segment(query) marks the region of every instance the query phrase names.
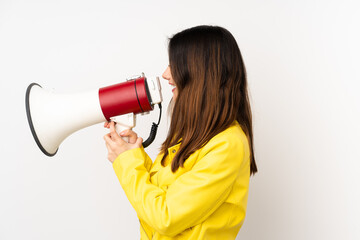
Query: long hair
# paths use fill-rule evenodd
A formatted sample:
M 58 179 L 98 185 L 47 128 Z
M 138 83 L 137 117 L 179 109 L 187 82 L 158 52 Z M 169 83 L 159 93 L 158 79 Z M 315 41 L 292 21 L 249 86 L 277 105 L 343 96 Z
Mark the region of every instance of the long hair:
M 247 82 L 245 66 L 238 46 L 232 34 L 224 28 L 215 26 L 197 26 L 178 33 L 169 39 L 168 51 L 171 73 L 177 88 L 178 94 L 173 106 L 170 127 L 167 137 L 161 147 L 161 151 L 164 155 L 161 162 L 162 166 L 168 154 L 167 149 L 181 141 L 180 147 L 171 164 L 172 172 L 176 172 L 179 167 L 183 167 L 185 161 L 194 152 L 202 147 L 213 137 L 226 129 L 236 120 L 240 125 L 247 136 L 250 149 L 250 173 L 254 175 L 257 171 L 253 148 L 252 117 L 247 88 Z

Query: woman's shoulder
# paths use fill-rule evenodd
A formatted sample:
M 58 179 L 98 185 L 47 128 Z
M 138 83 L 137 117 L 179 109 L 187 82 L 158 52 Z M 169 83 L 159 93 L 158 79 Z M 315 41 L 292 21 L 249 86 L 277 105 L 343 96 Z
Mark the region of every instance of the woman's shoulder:
M 218 165 L 227 166 L 231 166 L 232 170 L 236 171 L 249 162 L 249 147 L 246 135 L 238 122 L 235 122 L 228 127 L 228 128 L 214 136 L 214 137 L 193 155 L 197 159 L 186 164 L 193 165 L 201 161 L 205 161 L 209 166 L 209 167 Z
M 203 148 L 203 150 L 208 151 L 214 148 L 215 147 L 221 147 L 225 148 L 230 151 L 237 151 L 235 152 L 243 151 L 248 152 L 248 141 L 247 137 L 240 124 L 236 121 L 234 121 L 228 128 L 214 136 Z
M 228 128 L 214 136 L 209 142 L 215 142 L 219 141 L 232 142 L 237 144 L 242 143 L 246 143 L 247 145 L 247 137 L 240 124 L 235 120 Z

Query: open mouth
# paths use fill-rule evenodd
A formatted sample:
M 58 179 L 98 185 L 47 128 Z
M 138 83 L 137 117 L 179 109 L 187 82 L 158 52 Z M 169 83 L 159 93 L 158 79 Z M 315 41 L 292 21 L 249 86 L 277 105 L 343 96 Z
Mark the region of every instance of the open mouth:
M 172 84 L 170 84 L 173 88 L 172 87 L 172 92 L 174 92 L 176 88 L 176 85 Z

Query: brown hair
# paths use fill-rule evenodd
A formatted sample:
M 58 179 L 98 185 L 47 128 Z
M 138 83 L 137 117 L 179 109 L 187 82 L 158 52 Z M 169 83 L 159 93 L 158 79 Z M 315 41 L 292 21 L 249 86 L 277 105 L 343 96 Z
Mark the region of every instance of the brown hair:
M 171 123 L 167 138 L 162 145 L 161 150 L 164 154 L 161 162 L 164 166 L 164 161 L 168 154 L 167 149 L 181 141 L 180 147 L 171 164 L 171 168 L 174 173 L 179 167 L 183 167 L 185 161 L 194 152 L 202 147 L 213 137 L 226 129 L 236 120 L 240 125 L 247 136 L 250 149 L 250 173 L 254 175 L 257 171 L 254 155 L 253 146 L 252 115 L 248 96 L 246 72 L 239 47 L 231 33 L 222 27 L 212 26 L 197 26 L 178 33 L 169 39 L 168 51 L 169 55 L 169 62 L 172 76 L 176 84 L 178 94 L 172 110 Z

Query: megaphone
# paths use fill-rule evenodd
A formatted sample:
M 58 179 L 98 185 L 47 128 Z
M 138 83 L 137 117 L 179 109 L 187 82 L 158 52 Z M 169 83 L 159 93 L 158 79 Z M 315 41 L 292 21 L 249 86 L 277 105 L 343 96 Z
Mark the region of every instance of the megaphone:
M 159 104 L 160 112 L 159 123 L 160 121 L 162 96 L 159 78 L 146 78 L 143 73 L 142 76 L 137 76 L 129 79 L 125 82 L 120 83 L 87 92 L 76 94 L 56 94 L 50 91 L 44 90 L 39 84 L 35 83 L 30 84 L 27 89 L 25 102 L 28 121 L 34 139 L 38 146 L 45 155 L 50 156 L 54 156 L 57 152 L 60 145 L 64 139 L 76 131 L 95 124 L 111 120 L 116 122 L 116 131 L 119 132 L 125 129 L 130 129 L 136 126 L 136 114 L 142 113 L 146 113 L 153 110 L 155 105 Z M 150 136 L 144 147 L 150 144 L 155 136 Z M 152 134 L 157 133 L 153 122 Z

